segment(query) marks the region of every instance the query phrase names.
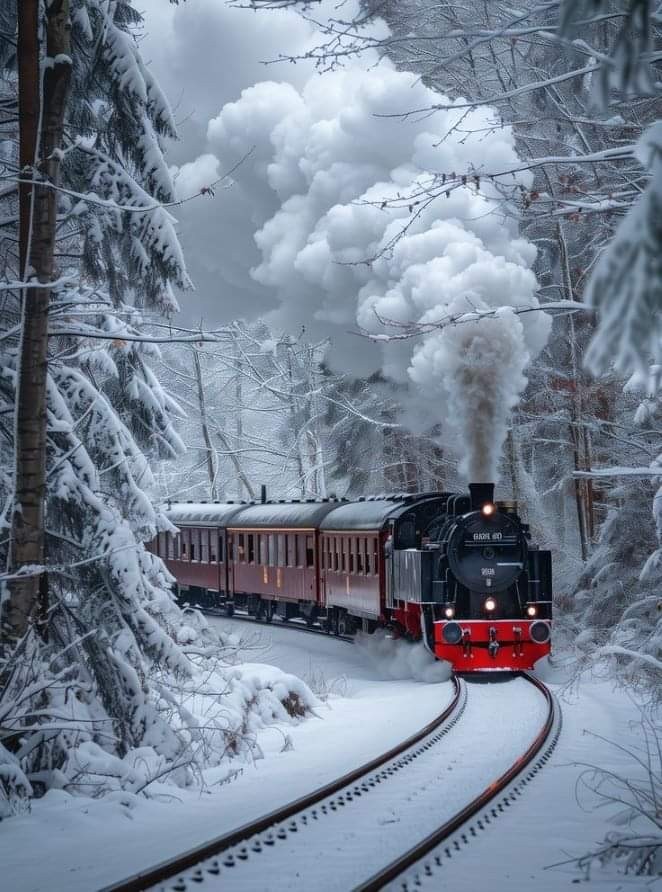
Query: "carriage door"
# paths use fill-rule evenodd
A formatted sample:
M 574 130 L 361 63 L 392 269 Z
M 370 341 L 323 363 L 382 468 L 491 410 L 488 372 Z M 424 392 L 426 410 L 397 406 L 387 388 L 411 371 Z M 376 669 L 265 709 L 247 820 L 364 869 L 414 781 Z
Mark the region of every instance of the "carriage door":
M 225 555 L 227 570 L 227 597 L 231 599 L 234 595 L 234 535 L 228 531 L 226 534 L 226 542 Z
M 320 535 L 318 541 L 318 563 L 319 585 L 319 607 L 326 607 L 327 602 L 326 581 L 326 574 L 328 566 L 328 545 L 329 541 L 326 536 Z
M 385 578 L 384 582 L 385 590 L 385 602 L 387 608 L 395 608 L 395 592 L 394 569 L 393 552 L 394 534 L 395 532 L 392 520 L 389 525 L 389 531 L 384 541 L 383 546 Z

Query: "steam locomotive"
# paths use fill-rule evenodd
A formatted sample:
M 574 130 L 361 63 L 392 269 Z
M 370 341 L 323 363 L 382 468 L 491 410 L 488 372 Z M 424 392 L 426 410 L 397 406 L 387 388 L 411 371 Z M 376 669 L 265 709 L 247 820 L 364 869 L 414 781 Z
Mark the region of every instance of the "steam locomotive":
M 175 579 L 180 602 L 225 609 L 230 615 L 237 607 L 269 622 L 276 616 L 286 622 L 299 617 L 311 625 L 320 625 L 330 634 L 351 635 L 360 629 L 370 633 L 381 626 L 396 635 L 422 641 L 437 658 L 449 662 L 458 673 L 530 669 L 551 650 L 552 581 L 550 552 L 535 546 L 514 502 L 494 501 L 494 484 L 470 484 L 468 493 L 431 493 L 401 494 L 350 501 L 342 499 L 268 501 L 264 489 L 260 503 L 170 503 L 166 513 L 176 530 L 160 533 L 150 548 L 164 560 Z

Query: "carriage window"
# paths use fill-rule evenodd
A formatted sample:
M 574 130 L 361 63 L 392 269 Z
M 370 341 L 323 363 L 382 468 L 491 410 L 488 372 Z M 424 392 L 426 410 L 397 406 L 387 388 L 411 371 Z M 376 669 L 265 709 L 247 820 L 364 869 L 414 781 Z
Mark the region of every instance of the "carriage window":
M 166 533 L 167 539 L 167 551 L 166 553 L 168 558 L 174 558 L 174 546 L 175 538 L 179 534 Z
M 259 540 L 259 562 L 262 566 L 267 564 L 267 538 L 265 534 L 259 534 L 258 538 Z
M 167 534 L 163 532 L 159 532 L 157 540 L 157 554 L 162 557 L 166 557 L 167 539 Z
M 296 537 L 292 534 L 286 534 L 286 566 L 291 567 L 296 566 Z
M 296 567 L 304 567 L 304 537 L 298 533 L 295 537 L 296 549 Z
M 277 550 L 277 560 L 276 562 L 277 566 L 283 567 L 286 566 L 285 543 L 286 538 L 285 534 L 277 534 L 276 538 Z
M 306 565 L 308 568 L 312 568 L 315 566 L 315 562 L 314 541 L 312 536 L 306 536 L 305 540 L 306 546 Z
M 209 530 L 205 529 L 200 531 L 201 550 L 200 553 L 200 558 L 202 562 L 207 563 L 209 562 Z
M 268 560 L 269 566 L 276 566 L 276 538 L 275 534 L 268 534 Z
M 210 563 L 217 563 L 217 553 L 218 537 L 215 530 L 209 530 L 209 541 Z
M 358 541 L 356 537 L 352 537 L 350 541 L 350 572 L 354 575 L 357 571 L 357 561 Z
M 338 556 L 339 541 L 338 537 L 334 536 L 332 542 L 332 569 L 337 573 L 339 566 L 339 554 Z
M 191 530 L 191 549 L 190 553 L 191 561 L 200 561 L 201 549 L 201 530 L 196 528 L 196 529 Z
M 373 575 L 378 575 L 378 540 L 375 536 L 372 541 L 373 552 L 372 569 Z
M 255 563 L 255 538 L 254 534 L 247 534 L 247 553 L 248 561 L 251 565 Z
M 245 538 L 244 534 L 239 533 L 238 536 L 238 550 L 237 558 L 239 562 L 245 562 Z
M 357 572 L 360 576 L 364 574 L 365 562 L 365 540 L 363 537 L 359 537 L 357 541 Z
M 219 562 L 223 563 L 225 559 L 225 542 L 223 534 L 219 534 L 218 541 L 218 548 Z
M 189 560 L 190 538 L 190 530 L 186 529 L 181 531 L 180 537 L 181 547 L 181 554 L 182 560 Z

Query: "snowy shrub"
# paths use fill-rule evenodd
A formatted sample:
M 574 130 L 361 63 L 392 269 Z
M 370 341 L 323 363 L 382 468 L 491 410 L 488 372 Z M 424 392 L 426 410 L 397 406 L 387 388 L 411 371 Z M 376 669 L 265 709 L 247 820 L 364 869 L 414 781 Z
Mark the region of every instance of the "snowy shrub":
M 611 497 L 621 503 L 610 511 L 601 529 L 599 542 L 581 577 L 571 606 L 576 637 L 575 644 L 583 661 L 594 663 L 604 658 L 617 669 L 619 677 L 631 684 L 644 684 L 658 691 L 662 670 L 662 615 L 655 567 L 658 544 L 654 526 L 650 521 L 651 484 L 638 481 L 613 488 Z
M 588 796 L 587 807 L 611 806 L 617 810 L 613 816 L 613 822 L 621 828 L 609 833 L 599 847 L 577 860 L 587 877 L 591 868 L 595 864 L 605 867 L 611 864 L 623 872 L 640 876 L 662 876 L 662 815 L 659 808 L 662 797 L 662 754 L 660 747 L 662 728 L 653 716 L 642 712 L 641 721 L 636 727 L 636 742 L 612 744 L 628 757 L 628 774 L 624 775 L 594 766 L 587 766 L 578 779 L 578 793 L 583 801 Z

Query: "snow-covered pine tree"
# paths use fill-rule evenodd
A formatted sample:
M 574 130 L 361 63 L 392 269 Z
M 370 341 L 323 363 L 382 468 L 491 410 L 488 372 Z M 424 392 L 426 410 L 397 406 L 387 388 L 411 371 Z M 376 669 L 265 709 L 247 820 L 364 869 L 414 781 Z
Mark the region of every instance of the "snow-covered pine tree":
M 143 788 L 135 761 L 123 762 L 139 747 L 149 774 L 167 771 L 182 783 L 205 761 L 222 759 L 231 733 L 234 751 L 240 750 L 244 717 L 219 710 L 206 723 L 211 738 L 201 749 L 199 724 L 174 695 L 181 686 L 197 689 L 196 664 L 219 647 L 202 620 L 189 617 L 183 634 L 181 613 L 172 600 L 169 573 L 144 545 L 170 524 L 151 504 L 151 459 L 178 456 L 183 447 L 171 420 L 176 407 L 149 367 L 158 354 L 145 329 L 176 307 L 172 285 L 187 286 L 188 279 L 172 216 L 164 206 L 173 196 L 160 140 L 176 135 L 169 105 L 141 58 L 133 31 L 142 19 L 130 0 L 72 0 L 63 6 L 71 29 L 71 81 L 61 145 L 54 148 L 61 166 L 55 239 L 55 282 L 50 291 L 47 391 L 46 571 L 48 575 L 47 642 L 31 626 L 15 645 L 5 638 L 0 665 L 0 817 L 16 807 L 16 802 L 54 786 L 107 788 L 110 783 Z M 20 349 L 21 289 L 10 287 L 19 280 L 16 99 L 19 83 L 11 36 L 16 32 L 16 8 L 3 3 L 0 160 L 3 175 L 0 334 L 0 526 L 0 560 L 7 566 L 15 491 L 13 414 Z M 42 3 L 39 35 L 42 71 L 47 66 Z M 3 606 L 10 602 L 9 578 L 2 581 Z M 226 683 L 215 677 L 216 692 Z

